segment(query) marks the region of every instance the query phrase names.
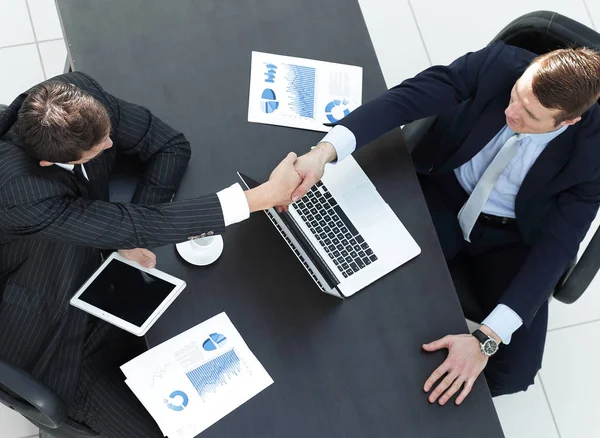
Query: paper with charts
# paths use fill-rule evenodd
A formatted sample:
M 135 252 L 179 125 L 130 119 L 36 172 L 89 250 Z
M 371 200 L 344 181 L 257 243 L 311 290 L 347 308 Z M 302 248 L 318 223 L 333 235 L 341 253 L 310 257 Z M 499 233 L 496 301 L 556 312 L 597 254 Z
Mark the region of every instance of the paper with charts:
M 164 435 L 170 438 L 193 438 L 273 383 L 272 379 L 248 347 L 226 314 L 222 313 L 155 347 L 120 367 L 127 378 L 126 383 L 156 421 Z
M 362 103 L 362 67 L 277 55 L 260 52 L 252 52 L 248 121 L 252 122 L 284 126 L 326 132 L 332 129 L 322 124 L 341 120 Z

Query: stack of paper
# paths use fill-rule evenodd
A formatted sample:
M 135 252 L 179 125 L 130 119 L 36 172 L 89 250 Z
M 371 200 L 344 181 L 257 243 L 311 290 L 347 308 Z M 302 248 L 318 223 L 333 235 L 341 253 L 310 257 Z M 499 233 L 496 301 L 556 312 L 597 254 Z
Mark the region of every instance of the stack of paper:
M 225 313 L 222 313 L 155 347 L 122 366 L 129 387 L 156 421 L 164 435 L 170 438 L 190 438 L 194 437 L 273 383 L 272 379 L 249 349 L 242 338 Z

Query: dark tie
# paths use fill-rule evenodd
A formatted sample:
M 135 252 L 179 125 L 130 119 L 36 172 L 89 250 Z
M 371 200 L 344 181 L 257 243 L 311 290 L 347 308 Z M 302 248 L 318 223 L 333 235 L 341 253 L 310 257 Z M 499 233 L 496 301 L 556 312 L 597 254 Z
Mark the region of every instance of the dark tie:
M 88 179 L 83 172 L 83 168 L 82 164 L 75 164 L 73 168 L 73 172 L 77 177 L 81 183 L 85 186 L 88 192 L 90 198 L 94 200 L 100 199 L 97 192 L 91 183 Z

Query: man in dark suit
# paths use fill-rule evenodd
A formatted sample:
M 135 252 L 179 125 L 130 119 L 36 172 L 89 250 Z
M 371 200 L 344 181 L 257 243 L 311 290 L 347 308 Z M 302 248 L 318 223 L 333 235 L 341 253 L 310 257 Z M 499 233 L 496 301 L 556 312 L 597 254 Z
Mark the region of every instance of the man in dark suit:
M 223 233 L 226 226 L 245 219 L 252 212 L 290 201 L 292 192 L 301 181 L 292 166 L 297 156 L 291 154 L 274 170 L 269 181 L 258 188 L 244 192 L 237 183 L 221 192 L 187 200 L 172 201 L 192 153 L 185 137 L 142 107 L 125 102 L 107 93 L 89 76 L 75 71 L 40 84 L 19 96 L 0 116 L 0 356 L 40 379 L 67 402 L 71 419 L 86 424 L 106 437 L 143 438 L 162 436 L 153 420 L 125 385 L 118 367 L 146 349 L 144 342 L 69 305 L 69 300 L 101 262 L 101 250 L 120 250 L 123 255 L 150 267 L 154 266 L 155 257 L 147 248 Z M 144 172 L 131 203 L 109 203 L 108 179 L 119 154 L 137 156 L 143 164 Z
M 295 166 L 304 181 L 292 197 L 297 200 L 322 176 L 325 163 L 344 157 L 393 128 L 429 116 L 438 115 L 437 122 L 412 154 L 423 190 L 445 257 L 449 261 L 461 252 L 470 258 L 477 287 L 478 301 L 488 314 L 480 330 L 471 335 L 450 335 L 422 347 L 427 351 L 448 348 L 448 358 L 425 383 L 424 390 L 428 392 L 440 381 L 429 397 L 430 402 L 444 404 L 457 393 L 456 404 L 462 403 L 483 370 L 493 396 L 521 391 L 532 384 L 541 364 L 547 326 L 548 299 L 558 280 L 576 256 L 579 245 L 596 214 L 600 200 L 600 110 L 597 101 L 600 96 L 600 54 L 587 49 L 558 50 L 536 58 L 531 52 L 499 42 L 458 59 L 449 66 L 433 66 L 356 110 L 339 122 L 314 150 L 299 158 Z

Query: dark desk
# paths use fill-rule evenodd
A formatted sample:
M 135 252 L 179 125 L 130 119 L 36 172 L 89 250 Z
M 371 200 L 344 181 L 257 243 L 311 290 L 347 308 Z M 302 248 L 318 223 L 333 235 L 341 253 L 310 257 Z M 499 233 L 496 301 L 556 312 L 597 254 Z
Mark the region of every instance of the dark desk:
M 158 250 L 158 268 L 185 279 L 189 286 L 147 336 L 153 346 L 222 311 L 226 312 L 276 383 L 209 429 L 202 437 L 480 437 L 503 437 L 485 382 L 481 378 L 463 406 L 431 406 L 421 388 L 428 376 L 444 359 L 445 353 L 425 354 L 420 345 L 450 333 L 466 332 L 466 326 L 410 161 L 397 130 L 359 152 L 357 159 L 422 248 L 422 255 L 345 302 L 321 293 L 262 213 L 254 215 L 248 222 L 230 227 L 224 237 L 226 247 L 220 260 L 209 268 L 192 267 L 181 260 L 172 245 Z M 75 69 L 91 73 L 109 92 L 146 106 L 186 135 L 194 148 L 193 158 L 178 197 L 185 198 L 221 189 L 236 181 L 235 172 L 241 170 L 256 178 L 266 178 L 275 164 L 291 149 L 301 154 L 323 136 L 318 133 L 247 123 L 247 112 L 251 50 L 255 50 L 364 66 L 364 101 L 381 93 L 386 88 L 358 4 L 341 0 L 172 0 L 106 0 L 90 2 L 59 0 L 60 10 Z

